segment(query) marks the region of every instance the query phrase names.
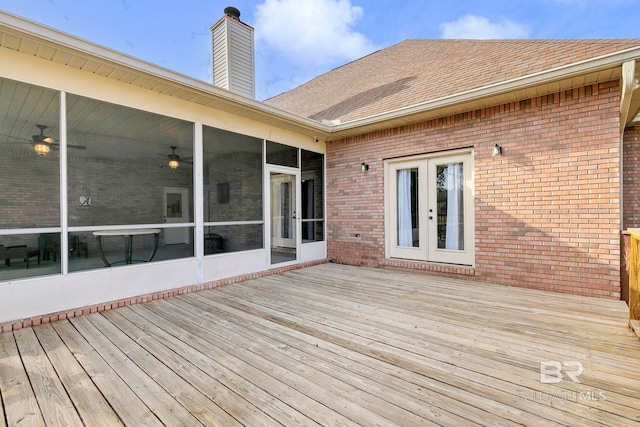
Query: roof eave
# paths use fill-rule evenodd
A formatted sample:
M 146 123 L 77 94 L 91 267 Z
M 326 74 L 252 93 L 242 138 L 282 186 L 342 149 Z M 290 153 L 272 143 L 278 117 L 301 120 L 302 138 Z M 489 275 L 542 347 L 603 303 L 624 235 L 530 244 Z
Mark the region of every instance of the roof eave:
M 186 98 L 197 103 L 228 111 L 239 116 L 255 120 L 322 140 L 329 141 L 475 110 L 481 108 L 494 106 L 594 83 L 621 79 L 621 67 L 624 62 L 640 60 L 640 47 L 623 50 L 615 53 L 507 81 L 486 86 L 376 115 L 342 123 L 322 123 L 237 94 L 210 84 L 90 42 L 5 12 L 0 11 L 0 38 L 3 32 L 47 47 L 64 51 L 68 54 L 90 59 L 113 68 L 141 75 L 158 83 L 171 85 L 171 95 Z M 640 91 L 634 90 L 629 120 L 638 117 L 638 108 L 633 107 L 640 104 Z
M 335 140 L 347 137 L 446 116 L 548 94 L 575 87 L 620 79 L 622 64 L 629 61 L 640 61 L 640 47 L 635 47 L 614 53 L 503 82 L 478 88 L 376 115 L 338 124 L 331 125 L 331 134 L 329 140 Z M 633 99 L 640 98 L 637 90 Z
M 56 49 L 63 50 L 72 55 L 77 55 L 94 60 L 112 67 L 140 74 L 152 79 L 168 83 L 176 90 L 188 92 L 189 98 L 196 97 L 196 101 L 207 105 L 215 105 L 217 109 L 227 107 L 235 114 L 312 136 L 324 139 L 329 132 L 329 127 L 317 121 L 274 107 L 251 98 L 245 97 L 205 82 L 110 49 L 5 12 L 0 10 L 0 36 L 5 33 Z

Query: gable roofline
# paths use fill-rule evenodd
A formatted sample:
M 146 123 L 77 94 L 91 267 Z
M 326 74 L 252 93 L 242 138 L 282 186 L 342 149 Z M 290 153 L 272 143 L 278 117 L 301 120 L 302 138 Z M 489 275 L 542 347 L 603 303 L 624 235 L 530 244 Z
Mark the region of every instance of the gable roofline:
M 331 131 L 331 139 L 338 139 L 389 128 L 411 124 L 423 121 L 532 98 L 597 83 L 622 79 L 622 66 L 625 62 L 636 61 L 636 70 L 640 69 L 640 46 L 581 61 L 506 81 L 487 85 L 462 92 L 374 115 L 341 123 L 332 122 Z M 640 95 L 636 89 L 634 99 L 636 104 L 640 103 Z

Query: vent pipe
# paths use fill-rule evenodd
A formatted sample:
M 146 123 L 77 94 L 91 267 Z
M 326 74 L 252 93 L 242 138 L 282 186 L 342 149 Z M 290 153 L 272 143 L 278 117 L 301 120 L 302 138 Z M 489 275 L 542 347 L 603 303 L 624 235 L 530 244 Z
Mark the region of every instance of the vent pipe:
M 233 7 L 228 7 L 224 9 L 224 13 L 225 15 L 239 20 L 240 16 L 240 12 L 237 8 Z

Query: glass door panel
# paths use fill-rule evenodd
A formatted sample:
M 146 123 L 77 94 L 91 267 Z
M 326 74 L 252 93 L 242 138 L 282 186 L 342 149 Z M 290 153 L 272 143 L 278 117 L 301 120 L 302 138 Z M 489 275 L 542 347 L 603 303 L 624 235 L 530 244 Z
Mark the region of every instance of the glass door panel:
M 437 178 L 436 182 L 437 202 L 437 247 L 441 249 L 464 250 L 464 176 L 463 171 L 464 167 L 463 163 L 450 163 L 452 164 L 437 165 L 436 170 Z
M 271 234 L 271 264 L 297 261 L 298 234 L 297 207 L 297 177 L 293 174 L 281 173 L 272 171 L 270 174 L 270 200 Z
M 439 262 L 466 265 L 472 265 L 474 259 L 472 238 L 474 225 L 472 168 L 469 154 L 449 157 L 429 159 L 429 227 L 428 260 Z
M 389 230 L 390 236 L 389 247 L 391 256 L 395 258 L 425 260 L 426 256 L 427 230 L 424 225 L 428 223 L 424 219 L 426 202 L 426 161 L 421 159 L 416 161 L 409 161 L 391 165 L 389 170 L 390 186 L 389 194 L 390 198 L 389 213 L 392 222 Z
M 410 169 L 401 169 L 397 171 L 397 219 L 397 245 L 404 247 L 420 247 L 419 230 L 419 214 L 418 191 L 418 168 L 412 168 Z

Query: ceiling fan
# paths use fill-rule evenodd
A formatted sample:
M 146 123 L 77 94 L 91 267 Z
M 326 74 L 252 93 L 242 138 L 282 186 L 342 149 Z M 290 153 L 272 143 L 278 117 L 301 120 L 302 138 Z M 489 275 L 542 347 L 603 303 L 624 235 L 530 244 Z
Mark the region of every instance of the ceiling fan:
M 51 149 L 55 150 L 59 150 L 59 144 L 52 138 L 48 136 L 44 135 L 44 130 L 49 126 L 37 124 L 36 126 L 40 129 L 40 134 L 32 135 L 32 144 L 36 153 L 40 155 L 44 155 L 48 153 Z M 67 144 L 67 148 L 83 150 L 87 148 L 84 146 Z
M 14 137 L 9 136 L 9 138 L 20 140 L 19 142 L 23 142 L 30 143 L 34 147 L 34 151 L 39 155 L 45 155 L 51 151 L 51 150 L 58 151 L 60 146 L 58 142 L 53 138 L 44 134 L 45 129 L 49 126 L 38 124 L 35 126 L 40 130 L 40 134 L 32 135 L 32 140 L 30 141 L 25 139 Z M 85 150 L 87 148 L 85 146 L 68 144 L 67 146 L 68 148 Z
M 170 146 L 172 153 L 164 155 L 166 154 L 157 153 L 161 156 L 168 159 L 168 166 L 172 169 L 177 169 L 181 161 L 187 163 L 192 164 L 192 157 L 182 157 L 175 153 L 177 146 Z

